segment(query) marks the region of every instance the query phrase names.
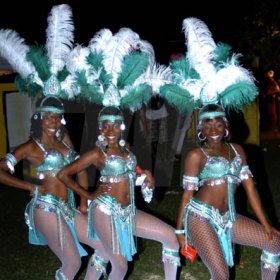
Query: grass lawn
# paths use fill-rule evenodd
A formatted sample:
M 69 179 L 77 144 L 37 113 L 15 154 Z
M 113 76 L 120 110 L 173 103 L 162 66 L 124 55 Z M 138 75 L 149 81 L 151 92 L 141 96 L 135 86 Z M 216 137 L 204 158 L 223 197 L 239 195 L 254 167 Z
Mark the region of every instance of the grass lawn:
M 24 222 L 24 210 L 25 206 L 30 199 L 28 193 L 21 190 L 0 186 L 0 209 L 1 213 L 0 220 L 0 280 L 49 280 L 54 279 L 54 271 L 60 267 L 59 261 L 47 247 L 29 245 L 27 239 L 27 227 Z M 279 158 L 280 152 L 279 141 L 269 141 L 262 144 L 258 149 L 258 154 L 255 150 L 248 158 L 253 164 L 253 170 L 261 196 L 270 218 L 275 222 L 280 218 L 280 206 L 279 177 L 280 163 Z M 134 280 L 163 279 L 163 272 L 161 260 L 161 246 L 155 242 L 147 240 L 139 240 L 138 244 L 139 248 L 139 253 L 135 258 L 134 262 L 130 263 L 128 279 Z M 156 192 L 155 197 L 151 204 L 145 206 L 146 210 L 156 214 L 168 222 L 174 225 L 176 220 L 177 210 L 181 195 L 180 182 L 180 162 L 176 162 L 173 167 L 173 174 L 172 187 L 165 188 L 161 188 Z M 260 274 L 260 251 L 249 247 L 242 247 L 237 250 L 239 258 L 235 267 L 235 280 L 261 279 Z M 199 260 L 192 264 L 187 261 L 183 261 L 183 265 L 180 272 L 180 279 L 199 280 L 209 279 L 210 277 L 203 263 Z M 84 276 L 87 259 L 84 257 L 81 272 L 75 280 L 82 280 Z

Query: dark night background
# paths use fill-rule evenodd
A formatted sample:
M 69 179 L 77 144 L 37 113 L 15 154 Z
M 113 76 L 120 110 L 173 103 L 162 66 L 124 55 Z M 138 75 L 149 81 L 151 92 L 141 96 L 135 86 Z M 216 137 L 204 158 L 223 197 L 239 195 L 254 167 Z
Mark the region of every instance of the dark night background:
M 45 43 L 45 30 L 47 26 L 47 18 L 52 6 L 64 3 L 68 3 L 72 8 L 75 27 L 75 39 L 76 43 L 88 44 L 89 40 L 96 32 L 102 28 L 108 28 L 115 32 L 122 27 L 129 27 L 139 34 L 141 38 L 149 41 L 154 46 L 158 60 L 163 63 L 168 63 L 171 53 L 181 52 L 185 52 L 184 34 L 182 32 L 182 23 L 184 18 L 192 16 L 200 18 L 208 25 L 216 42 L 221 41 L 228 43 L 235 47 L 236 39 L 232 36 L 239 32 L 242 33 L 240 29 L 246 18 L 258 0 L 236 1 L 196 1 L 173 0 L 173 1 L 166 0 L 167 4 L 163 4 L 158 1 L 155 2 L 151 1 L 131 1 L 128 5 L 124 3 L 126 1 L 93 1 L 89 0 L 71 1 L 37 1 L 36 5 L 33 1 L 6 1 L 1 3 L 0 28 L 9 28 L 16 31 L 30 44 L 36 42 L 41 43 Z

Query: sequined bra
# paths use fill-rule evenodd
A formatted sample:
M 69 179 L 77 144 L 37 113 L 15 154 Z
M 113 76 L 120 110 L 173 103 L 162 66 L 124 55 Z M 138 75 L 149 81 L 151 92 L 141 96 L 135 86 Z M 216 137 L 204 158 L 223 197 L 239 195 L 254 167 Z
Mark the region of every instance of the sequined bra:
M 101 173 L 100 181 L 104 183 L 115 183 L 123 181 L 128 179 L 128 177 L 129 173 L 134 172 L 136 168 L 136 164 L 137 164 L 135 155 L 131 153 L 127 148 L 126 150 L 128 153 L 127 159 L 121 156 L 115 155 L 109 155 L 109 156 L 102 150 L 106 158 L 104 166 L 100 169 L 100 175 Z
M 226 182 L 226 180 L 230 180 L 232 183 L 237 184 L 241 181 L 239 177 L 240 173 L 242 169 L 242 159 L 232 144 L 229 144 L 235 153 L 235 156 L 233 160 L 229 161 L 223 157 L 219 156 L 209 156 L 201 146 L 201 150 L 207 158 L 206 164 L 203 169 L 200 173 L 198 177 L 200 186 L 205 184 L 213 186 L 222 184 Z
M 54 149 L 48 150 L 45 149 L 42 143 L 41 143 L 37 140 L 33 139 L 35 142 L 40 148 L 44 153 L 44 158 L 43 162 L 39 165 L 35 167 L 37 172 L 37 175 L 39 179 L 43 179 L 46 177 L 55 177 L 58 172 L 65 166 L 77 159 L 79 156 L 76 152 L 65 143 L 62 140 L 62 142 L 68 149 L 67 155 L 65 156 L 60 152 Z

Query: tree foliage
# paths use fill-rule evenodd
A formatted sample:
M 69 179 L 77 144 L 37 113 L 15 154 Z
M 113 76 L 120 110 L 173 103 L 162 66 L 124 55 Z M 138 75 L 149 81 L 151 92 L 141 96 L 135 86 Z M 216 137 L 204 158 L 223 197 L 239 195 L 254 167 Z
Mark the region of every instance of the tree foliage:
M 277 0 L 255 0 L 252 4 L 247 16 L 245 16 L 243 22 L 242 22 L 238 31 L 236 30 L 234 35 L 236 44 L 238 45 L 238 49 L 252 59 L 257 57 L 259 60 L 259 71 L 265 71 L 270 68 L 275 69 L 280 74 L 280 2 Z

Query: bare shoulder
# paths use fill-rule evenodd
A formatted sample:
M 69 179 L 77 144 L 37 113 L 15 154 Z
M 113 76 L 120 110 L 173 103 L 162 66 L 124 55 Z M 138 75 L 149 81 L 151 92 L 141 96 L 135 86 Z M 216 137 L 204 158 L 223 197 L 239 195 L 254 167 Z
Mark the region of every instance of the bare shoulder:
M 187 159 L 190 160 L 200 160 L 202 155 L 202 152 L 200 148 L 195 148 L 190 151 L 189 152 L 186 157 L 186 161 Z
M 230 143 L 236 150 L 239 154 L 245 154 L 245 152 L 243 148 L 240 144 L 234 143 Z
M 185 160 L 185 164 L 189 164 L 198 165 L 201 161 L 203 154 L 200 148 L 195 148 L 188 152 L 188 154 L 186 156 Z
M 203 154 L 200 148 L 194 148 L 188 153 L 185 159 L 184 166 L 184 174 L 186 174 L 190 176 L 195 176 L 198 174 L 201 163 L 202 158 Z
M 239 144 L 235 143 L 231 143 L 231 145 L 235 148 L 236 152 L 240 155 L 242 159 L 243 165 L 245 164 L 246 166 L 247 162 L 247 158 L 244 148 Z

